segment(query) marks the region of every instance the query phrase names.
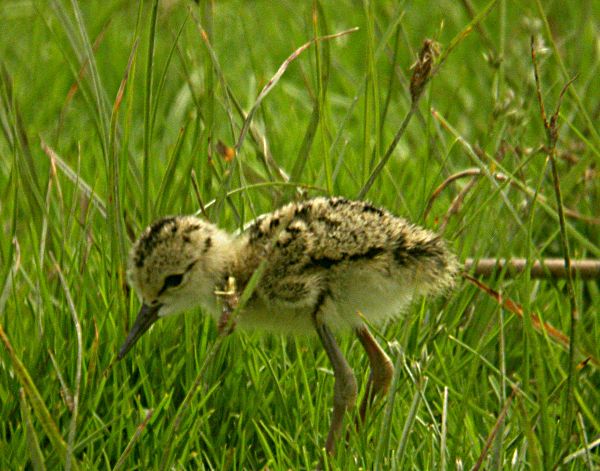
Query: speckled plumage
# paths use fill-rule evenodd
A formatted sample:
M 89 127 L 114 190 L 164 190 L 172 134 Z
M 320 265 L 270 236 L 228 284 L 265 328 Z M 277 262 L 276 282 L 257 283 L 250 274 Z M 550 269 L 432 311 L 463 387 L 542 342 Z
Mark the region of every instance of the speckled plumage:
M 457 260 L 438 236 L 365 202 L 334 198 L 316 198 L 307 201 L 289 204 L 252 222 L 241 234 L 234 236 L 203 220 L 190 216 L 171 217 L 159 220 L 145 230 L 131 250 L 128 273 L 129 282 L 143 301 L 138 317 L 119 353 L 121 359 L 158 318 L 200 305 L 218 320 L 220 329 L 254 273 L 261 266 L 265 268 L 250 298 L 235 321 L 239 327 L 255 328 L 292 333 L 315 331 L 331 362 L 335 376 L 333 413 L 325 448 L 331 454 L 342 434 L 345 411 L 354 406 L 357 394 L 356 378 L 334 339 L 332 329 L 352 328 L 369 358 L 371 373 L 359 411 L 361 420 L 365 420 L 367 409 L 376 396 L 385 394 L 389 387 L 394 369 L 391 361 L 369 331 L 362 318 L 378 323 L 398 316 L 415 295 L 437 294 L 451 287 L 459 266 Z
M 414 295 L 440 293 L 451 286 L 459 264 L 437 235 L 410 223 L 368 203 L 337 198 L 317 198 L 302 202 L 289 204 L 272 213 L 259 217 L 240 235 L 235 237 L 202 220 L 189 216 L 165 218 L 148 227 L 132 249 L 128 274 L 130 282 L 146 304 L 161 303 L 160 317 L 200 304 L 217 319 L 220 313 L 215 290 L 223 288 L 229 276 L 233 276 L 241 291 L 263 258 L 268 258 L 268 265 L 251 299 L 238 319 L 238 326 L 294 333 L 313 330 L 313 322 L 311 316 L 318 303 L 328 303 L 321 316 L 323 321 L 334 328 L 355 327 L 361 323 L 358 311 L 371 322 L 380 322 L 399 315 Z M 165 289 L 165 280 L 169 275 L 184 274 L 181 285 Z

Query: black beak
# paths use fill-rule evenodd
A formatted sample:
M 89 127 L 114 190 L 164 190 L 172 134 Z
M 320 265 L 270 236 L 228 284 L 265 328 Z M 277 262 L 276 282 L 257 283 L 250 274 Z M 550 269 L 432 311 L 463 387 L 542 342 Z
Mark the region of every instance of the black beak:
M 118 360 L 122 359 L 138 340 L 150 327 L 150 326 L 159 319 L 158 313 L 162 305 L 148 306 L 147 304 L 143 304 L 138 314 L 134 324 L 129 333 L 118 354 Z

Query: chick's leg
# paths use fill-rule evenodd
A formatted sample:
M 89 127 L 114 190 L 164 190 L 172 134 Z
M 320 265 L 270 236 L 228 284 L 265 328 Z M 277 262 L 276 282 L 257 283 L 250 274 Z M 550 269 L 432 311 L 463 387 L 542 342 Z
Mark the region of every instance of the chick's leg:
M 390 359 L 372 335 L 366 326 L 361 326 L 356 329 L 356 333 L 358 338 L 366 352 L 369 359 L 371 370 L 366 389 L 366 393 L 360 405 L 359 411 L 361 422 L 364 422 L 367 410 L 377 395 L 384 395 L 389 388 L 394 372 L 394 367 Z
M 313 315 L 313 319 L 317 333 L 333 367 L 335 380 L 334 389 L 333 412 L 331 423 L 325 447 L 328 454 L 333 454 L 337 440 L 340 438 L 343 426 L 344 415 L 347 410 L 355 405 L 357 394 L 357 383 L 353 372 L 335 340 L 334 336 L 330 330 L 319 317 L 320 311 L 322 307 L 322 302 Z

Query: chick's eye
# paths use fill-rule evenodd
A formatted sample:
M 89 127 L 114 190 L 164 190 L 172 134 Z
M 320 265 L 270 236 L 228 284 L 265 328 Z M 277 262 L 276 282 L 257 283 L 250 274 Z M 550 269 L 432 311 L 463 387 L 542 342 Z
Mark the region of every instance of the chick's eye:
M 173 274 L 175 275 L 170 275 L 165 278 L 163 289 L 164 290 L 171 287 L 176 287 L 180 285 L 182 281 L 183 277 L 183 274 Z

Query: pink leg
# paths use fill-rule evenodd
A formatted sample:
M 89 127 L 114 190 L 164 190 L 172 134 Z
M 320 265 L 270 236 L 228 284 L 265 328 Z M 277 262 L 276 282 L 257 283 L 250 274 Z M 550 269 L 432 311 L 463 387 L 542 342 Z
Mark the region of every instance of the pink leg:
M 389 388 L 394 372 L 394 367 L 390 359 L 372 335 L 366 326 L 362 326 L 356 329 L 356 333 L 369 359 L 371 370 L 368 381 L 365 396 L 362 401 L 359 409 L 360 419 L 364 424 L 367 410 L 377 395 L 385 395 Z
M 334 453 L 337 440 L 340 438 L 343 426 L 343 420 L 346 411 L 354 406 L 357 394 L 357 383 L 353 372 L 338 346 L 333 335 L 328 327 L 318 319 L 316 312 L 313 317 L 317 333 L 333 367 L 335 380 L 334 389 L 334 399 L 332 419 L 325 447 L 329 455 Z

